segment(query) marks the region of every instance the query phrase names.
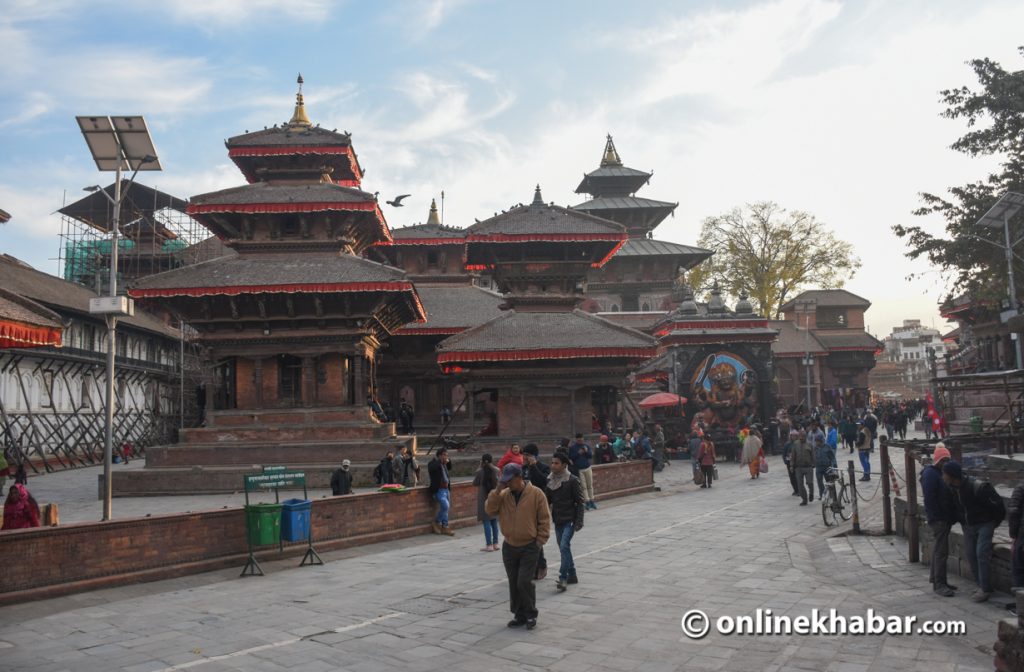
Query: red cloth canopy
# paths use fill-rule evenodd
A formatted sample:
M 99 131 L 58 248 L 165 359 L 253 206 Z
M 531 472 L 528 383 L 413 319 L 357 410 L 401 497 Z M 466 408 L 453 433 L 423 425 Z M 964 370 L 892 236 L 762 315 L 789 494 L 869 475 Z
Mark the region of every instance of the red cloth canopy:
M 639 402 L 639 406 L 646 409 L 650 408 L 669 407 L 685 404 L 687 399 L 678 395 L 666 392 L 660 392 L 651 395 Z
M 0 319 L 0 349 L 9 348 L 25 348 L 49 346 L 61 346 L 62 329 L 58 328 L 31 325 L 14 321 Z

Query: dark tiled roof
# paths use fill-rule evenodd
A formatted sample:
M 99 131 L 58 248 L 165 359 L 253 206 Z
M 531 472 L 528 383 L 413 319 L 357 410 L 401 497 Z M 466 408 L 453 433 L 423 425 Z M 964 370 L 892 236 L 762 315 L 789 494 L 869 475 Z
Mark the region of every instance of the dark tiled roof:
M 6 223 L 11 219 L 11 215 L 7 212 L 1 209 L 0 210 L 0 223 Z
M 409 226 L 398 228 L 392 230 L 392 236 L 395 240 L 416 239 L 464 238 L 467 233 L 466 229 L 433 224 L 418 224 Z
M 647 311 L 643 312 L 602 312 L 597 314 L 602 318 L 615 324 L 643 331 L 651 330 L 667 316 L 669 312 L 663 311 Z
M 504 301 L 500 294 L 471 285 L 461 285 L 436 287 L 417 285 L 416 289 L 427 314 L 427 323 L 412 325 L 406 331 L 415 331 L 425 329 L 449 329 L 453 331 L 468 329 L 499 316 L 504 312 L 498 306 Z
M 401 270 L 351 255 L 301 253 L 303 254 L 269 253 L 247 256 L 223 257 L 139 279 L 132 284 L 132 290 L 196 288 L 308 284 L 335 284 L 365 282 L 383 282 L 404 281 L 407 275 Z
M 815 300 L 817 307 L 860 307 L 867 308 L 871 305 L 869 301 L 846 290 L 840 289 L 831 289 L 829 290 L 810 290 L 803 292 L 780 307 L 780 311 L 785 311 L 799 301 Z
M 62 327 L 59 315 L 53 311 L 40 304 L 15 293 L 0 288 L 0 319 L 23 323 L 29 325 L 56 328 Z
M 551 205 L 528 205 L 519 206 L 469 227 L 467 231 L 470 236 L 500 234 L 512 235 L 535 234 L 622 234 L 625 230 L 622 226 L 614 222 L 567 208 Z
M 794 322 L 781 320 L 783 321 L 769 321 L 769 326 L 779 332 L 777 340 L 772 345 L 772 352 L 782 354 L 805 353 L 808 347 L 812 354 L 824 354 L 826 349 L 813 333 L 797 327 Z
M 150 187 L 124 179 L 122 183 L 123 204 L 119 219 L 122 223 L 131 221 L 143 215 L 151 216 L 154 212 L 168 208 L 185 213 L 188 202 Z M 104 193 L 94 192 L 87 196 L 62 208 L 58 212 L 78 220 L 102 231 L 109 231 L 112 220 L 112 205 Z M 113 197 L 116 182 L 105 188 L 106 193 Z
M 647 178 L 651 177 L 652 173 L 638 170 L 622 166 L 605 166 L 590 172 L 584 176 L 592 178 L 613 177 L 643 177 Z
M 356 203 L 371 202 L 375 200 L 373 195 L 358 189 L 325 183 L 303 184 L 262 182 L 255 183 L 204 194 L 192 197 L 191 201 L 193 205 L 260 204 L 297 203 Z
M 655 339 L 638 331 L 617 325 L 601 318 L 581 311 L 551 313 L 535 312 L 517 312 L 510 309 L 500 316 L 445 340 L 438 345 L 439 353 L 514 351 L 556 349 L 619 348 L 654 348 L 656 343 Z
M 615 258 L 621 257 L 640 256 L 698 256 L 704 258 L 708 258 L 713 255 L 713 251 L 707 249 L 670 242 L 643 238 L 630 238 L 616 254 Z
M 15 258 L 4 255 L 0 257 L 0 287 L 42 304 L 58 313 L 67 310 L 80 314 L 89 315 L 89 300 L 99 296 L 88 288 L 36 270 Z M 119 318 L 119 323 L 178 339 L 179 331 L 171 328 L 136 305 L 135 317 Z
M 863 331 L 857 330 L 851 330 L 847 333 L 823 333 L 819 331 L 815 333 L 816 338 L 829 350 L 836 349 L 848 349 L 852 348 L 873 349 L 878 349 L 883 347 L 883 343 L 879 341 L 869 334 Z
M 236 136 L 229 138 L 226 143 L 227 147 L 259 146 L 349 146 L 351 142 L 351 135 L 322 128 L 316 126 L 305 128 L 292 128 L 286 125 L 282 125 Z
M 665 209 L 674 210 L 679 204 L 631 196 L 609 196 L 595 198 L 573 206 L 575 210 L 589 211 L 647 209 Z

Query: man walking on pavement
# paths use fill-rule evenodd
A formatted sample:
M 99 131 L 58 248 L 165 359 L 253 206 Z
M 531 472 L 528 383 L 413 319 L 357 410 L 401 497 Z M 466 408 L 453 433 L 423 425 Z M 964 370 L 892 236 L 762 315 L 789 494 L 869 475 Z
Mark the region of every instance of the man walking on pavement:
M 935 445 L 932 455 L 932 464 L 925 467 L 920 476 L 927 524 L 933 535 L 930 571 L 930 581 L 936 594 L 946 597 L 954 596 L 956 588 L 947 583 L 947 562 L 949 551 L 949 534 L 952 526 L 956 521 L 956 506 L 953 493 L 945 484 L 942 475 L 942 469 L 951 459 L 949 451 L 942 442 Z
M 597 508 L 594 498 L 592 467 L 593 452 L 589 445 L 584 442 L 582 433 L 576 433 L 574 442 L 569 449 L 568 455 L 573 465 L 576 469 L 583 487 L 586 504 L 586 508 L 591 509 Z
M 991 576 L 991 565 L 994 529 L 1001 523 L 1006 514 L 1004 502 L 990 483 L 963 474 L 961 465 L 953 460 L 943 466 L 943 479 L 954 492 L 958 515 L 962 524 L 964 549 L 972 572 L 978 584 L 978 590 L 970 597 L 973 602 L 983 602 L 988 600 L 992 593 Z
M 523 447 L 522 452 L 524 462 L 523 467 L 523 474 L 524 478 L 543 492 L 547 486 L 550 469 L 539 460 L 539 447 L 532 442 Z M 543 580 L 547 575 L 547 563 L 543 548 L 541 548 L 537 565 L 536 580 Z
M 793 447 L 791 455 L 791 467 L 795 472 L 801 498 L 800 506 L 806 506 L 808 501 L 814 501 L 814 486 L 812 480 L 813 476 L 814 458 L 812 446 L 807 441 L 806 433 L 801 430 Z
M 497 487 L 489 494 L 485 503 L 485 510 L 488 516 L 497 517 L 504 539 L 502 547 L 502 557 L 507 576 L 510 595 L 510 607 L 514 617 L 507 625 L 511 627 L 525 626 L 528 630 L 536 627 L 537 610 L 534 579 L 540 550 L 549 538 L 551 530 L 551 518 L 547 500 L 542 491 L 524 479 L 521 465 L 510 463 L 505 465 Z
M 561 560 L 556 588 L 559 592 L 564 592 L 568 584 L 578 584 L 577 574 L 571 549 L 571 542 L 575 533 L 583 528 L 585 505 L 581 482 L 568 471 L 569 458 L 564 452 L 556 452 L 551 461 L 551 470 L 545 492 L 550 508 Z
M 436 456 L 428 463 L 429 489 L 430 496 L 438 503 L 438 509 L 435 520 L 431 524 L 431 529 L 435 533 L 454 537 L 454 533 L 449 527 L 450 490 L 449 461 L 446 447 L 437 448 Z
M 797 443 L 798 439 L 798 432 L 792 429 L 785 438 L 782 455 L 783 461 L 786 467 L 789 478 L 793 491 L 793 496 L 799 496 L 800 494 L 796 476 L 795 466 L 793 463 L 793 450 Z

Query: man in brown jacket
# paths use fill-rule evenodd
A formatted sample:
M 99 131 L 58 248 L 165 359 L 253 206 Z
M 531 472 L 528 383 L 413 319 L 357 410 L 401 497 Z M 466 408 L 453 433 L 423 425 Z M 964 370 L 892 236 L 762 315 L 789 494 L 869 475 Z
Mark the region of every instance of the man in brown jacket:
M 541 549 L 548 539 L 551 531 L 551 517 L 546 497 L 541 490 L 524 479 L 521 466 L 510 462 L 503 469 L 497 488 L 488 495 L 485 504 L 485 510 L 488 516 L 497 517 L 504 538 L 502 557 L 509 583 L 511 610 L 515 617 L 508 623 L 508 627 L 517 627 L 525 625 L 528 630 L 536 626 L 537 611 L 535 586 L 533 582 Z

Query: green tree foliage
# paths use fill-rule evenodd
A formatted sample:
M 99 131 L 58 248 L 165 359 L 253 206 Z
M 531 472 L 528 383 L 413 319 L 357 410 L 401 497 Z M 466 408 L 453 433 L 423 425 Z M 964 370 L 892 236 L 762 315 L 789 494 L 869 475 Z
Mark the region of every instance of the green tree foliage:
M 860 260 L 854 255 L 851 243 L 837 239 L 827 226 L 807 212 L 787 211 L 774 202 L 757 202 L 705 220 L 698 244 L 715 252 L 713 257 L 691 272 L 689 281 L 697 292 L 706 291 L 714 281 L 731 299 L 743 294 L 749 295 L 757 313 L 776 319 L 783 304 L 801 291 L 810 287 L 839 288 L 860 268 Z
M 922 206 L 913 213 L 924 216 L 938 214 L 945 220 L 945 236 L 934 236 L 919 226 L 892 226 L 894 234 L 906 240 L 909 249 L 906 254 L 910 259 L 924 258 L 942 271 L 953 294 L 969 292 L 979 299 L 998 299 L 1007 295 L 1007 273 L 1004 251 L 998 248 L 1004 244 L 1004 230 L 977 226 L 977 222 L 1006 191 L 1024 192 L 1024 70 L 1008 71 L 988 58 L 968 62 L 978 79 L 979 89 L 964 87 L 941 91 L 941 100 L 946 106 L 942 117 L 966 120 L 969 130 L 950 147 L 969 156 L 995 156 L 1000 158 L 998 170 L 983 180 L 949 188 L 948 198 L 930 193 L 921 193 Z M 1011 221 L 1011 241 L 1019 237 L 1024 218 L 1019 215 Z M 1018 257 L 1015 261 L 1016 282 L 1019 294 L 1024 272 L 1024 265 Z M 1024 46 L 1018 52 L 1024 57 Z

